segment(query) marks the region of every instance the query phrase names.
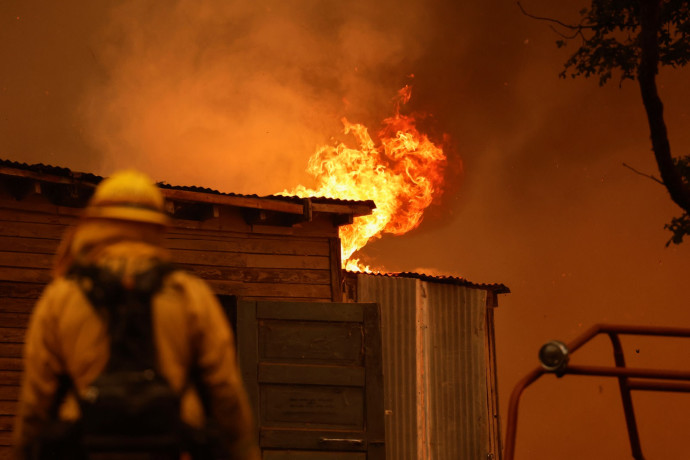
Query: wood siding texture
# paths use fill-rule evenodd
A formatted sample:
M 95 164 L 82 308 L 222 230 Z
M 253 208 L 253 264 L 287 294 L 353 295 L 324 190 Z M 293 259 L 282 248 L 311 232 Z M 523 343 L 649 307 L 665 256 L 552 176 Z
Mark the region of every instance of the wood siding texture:
M 244 301 L 238 303 L 238 321 L 244 325 L 238 331 L 238 353 L 243 374 L 252 390 L 249 394 L 260 429 L 260 442 L 265 458 L 302 460 L 321 458 L 349 460 L 385 460 L 384 429 L 383 417 L 380 325 L 378 305 L 371 303 L 258 302 Z
M 340 251 L 336 227 L 329 215 L 316 215 L 313 221 L 286 227 L 249 225 L 245 220 L 240 208 L 218 207 L 216 217 L 203 221 L 174 220 L 166 241 L 175 263 L 206 280 L 218 295 L 235 295 L 244 299 L 265 300 L 318 301 L 340 300 Z M 46 284 L 50 281 L 54 254 L 66 230 L 77 221 L 80 209 L 51 205 L 42 195 L 33 194 L 20 201 L 0 191 L 0 459 L 9 458 L 13 417 L 15 413 L 22 367 L 21 358 L 24 336 L 31 311 Z

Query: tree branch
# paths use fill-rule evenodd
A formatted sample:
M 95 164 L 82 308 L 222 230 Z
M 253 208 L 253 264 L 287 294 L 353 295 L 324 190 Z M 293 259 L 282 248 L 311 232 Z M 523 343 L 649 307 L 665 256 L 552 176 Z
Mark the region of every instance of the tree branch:
M 579 32 L 583 29 L 589 29 L 594 28 L 591 26 L 587 26 L 580 24 L 577 25 L 567 24 L 559 20 L 553 18 L 537 16 L 527 12 L 518 0 L 517 4 L 521 11 L 524 15 L 533 19 L 538 20 L 550 22 L 554 23 L 566 28 Z
M 574 39 L 575 37 L 580 36 L 584 38 L 584 36 L 581 29 L 576 29 L 573 31 L 571 35 L 568 35 L 563 33 L 559 31 L 552 25 L 549 25 L 550 29 L 555 33 L 565 39 L 568 40 Z
M 663 105 L 659 96 L 656 84 L 656 76 L 658 71 L 659 55 L 658 33 L 660 17 L 660 0 L 642 0 L 640 12 L 640 29 L 639 41 L 641 52 L 638 70 L 638 80 L 650 130 L 650 135 L 654 154 L 659 170 L 661 178 L 673 201 L 685 211 L 690 213 L 690 190 L 683 182 L 681 175 L 675 166 L 671 153 L 663 112 Z
M 622 165 L 627 168 L 631 170 L 637 174 L 650 179 L 658 183 L 663 186 L 665 186 L 664 182 L 659 179 L 653 175 L 644 173 L 632 167 L 624 162 L 623 161 Z

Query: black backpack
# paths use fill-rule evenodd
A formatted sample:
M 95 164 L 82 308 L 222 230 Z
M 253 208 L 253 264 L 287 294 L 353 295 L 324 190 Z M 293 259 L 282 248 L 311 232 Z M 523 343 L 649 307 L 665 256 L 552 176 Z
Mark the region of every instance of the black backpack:
M 99 376 L 78 399 L 82 415 L 80 426 L 81 445 L 88 458 L 98 457 L 100 453 L 119 453 L 130 456 L 140 454 L 142 458 L 178 458 L 184 447 L 184 430 L 180 415 L 180 397 L 158 371 L 157 356 L 154 340 L 151 302 L 154 295 L 161 289 L 164 279 L 173 269 L 172 265 L 161 263 L 135 277 L 131 286 L 124 286 L 119 275 L 101 267 L 93 266 L 73 266 L 67 275 L 75 279 L 97 312 L 105 318 L 110 336 L 110 357 L 107 365 Z

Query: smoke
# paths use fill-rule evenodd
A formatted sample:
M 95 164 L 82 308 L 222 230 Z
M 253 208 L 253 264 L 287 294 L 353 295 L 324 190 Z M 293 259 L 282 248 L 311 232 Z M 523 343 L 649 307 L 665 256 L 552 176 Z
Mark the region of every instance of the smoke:
M 384 238 L 366 246 L 366 263 L 395 270 L 466 276 L 474 282 L 505 282 L 514 293 L 501 298 L 496 318 L 498 376 L 503 416 L 512 386 L 535 364 L 535 352 L 545 340 L 574 338 L 583 327 L 599 322 L 666 325 L 690 323 L 687 290 L 690 245 L 663 247 L 669 236 L 663 225 L 679 212 L 663 187 L 620 166 L 623 161 L 651 175 L 656 173 L 638 87 L 632 82 L 599 88 L 594 80 L 557 78 L 578 40 L 561 50 L 553 43 L 559 38 L 546 23 L 526 18 L 515 3 L 495 0 L 480 2 L 401 0 L 334 2 L 307 0 L 280 2 L 118 0 L 113 2 L 7 0 L 0 3 L 2 73 L 0 81 L 0 147 L 4 158 L 33 163 L 41 162 L 107 175 L 122 167 L 139 167 L 158 179 L 181 185 L 199 185 L 239 193 L 271 193 L 300 184 L 312 187 L 305 169 L 311 153 L 342 131 L 341 118 L 367 125 L 374 134 L 379 121 L 390 115 L 391 100 L 414 72 L 410 111 L 433 113 L 419 130 L 450 134 L 450 145 L 462 158 L 465 172 L 461 191 L 454 180 L 446 184 L 443 206 L 429 210 L 421 227 L 401 238 Z M 521 405 L 518 452 L 523 458 L 621 458 L 627 436 L 616 388 L 583 394 L 584 383 L 571 393 L 562 392 L 569 379 L 535 388 Z M 634 399 L 646 454 L 650 458 L 690 458 L 684 434 L 690 402 L 679 399 L 668 401 L 651 394 Z M 690 92 L 686 91 L 690 68 L 661 70 L 659 81 L 673 151 L 677 156 L 690 151 Z M 532 14 L 574 22 L 586 1 L 525 0 L 522 4 Z M 640 356 L 649 356 L 655 366 L 672 368 L 688 360 L 687 347 L 661 355 L 642 345 L 642 353 L 625 353 L 631 367 L 643 367 Z M 448 169 L 459 166 L 450 154 Z M 610 358 L 610 348 L 597 356 Z
M 202 185 L 239 193 L 272 193 L 285 187 L 307 182 L 306 163 L 313 150 L 341 131 L 340 120 L 344 115 L 353 121 L 379 120 L 388 114 L 390 103 L 413 61 L 422 53 L 423 33 L 409 33 L 420 19 L 421 5 L 401 6 L 392 15 L 387 8 L 368 5 L 364 2 L 342 3 L 308 1 L 293 9 L 289 3 L 277 1 L 250 2 L 214 0 L 163 2 L 130 0 L 110 9 L 108 25 L 93 39 L 93 53 L 101 69 L 101 78 L 86 87 L 80 110 L 89 141 L 101 155 L 104 175 L 122 167 L 137 167 L 164 181 L 180 185 Z

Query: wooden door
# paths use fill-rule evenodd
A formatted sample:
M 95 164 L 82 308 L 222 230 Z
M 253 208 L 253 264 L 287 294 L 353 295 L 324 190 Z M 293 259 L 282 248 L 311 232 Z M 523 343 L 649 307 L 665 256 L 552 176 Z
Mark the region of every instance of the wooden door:
M 378 305 L 371 303 L 332 303 L 240 301 L 237 308 L 237 337 L 240 366 L 255 413 L 264 460 L 385 460 L 380 325 Z

